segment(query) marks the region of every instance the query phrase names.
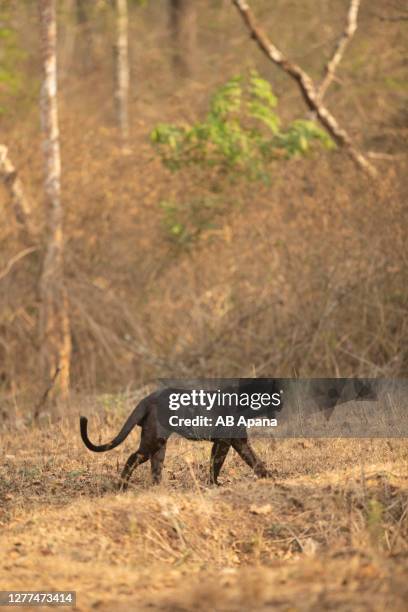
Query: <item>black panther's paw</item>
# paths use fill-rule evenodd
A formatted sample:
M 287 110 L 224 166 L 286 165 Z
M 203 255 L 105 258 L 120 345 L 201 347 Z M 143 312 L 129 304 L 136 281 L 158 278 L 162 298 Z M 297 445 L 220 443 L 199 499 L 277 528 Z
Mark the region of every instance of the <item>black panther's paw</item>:
M 260 478 L 262 478 L 273 479 L 277 477 L 278 473 L 277 470 L 273 470 L 267 469 L 265 468 L 256 475 Z
M 210 479 L 208 482 L 208 485 L 212 487 L 217 487 L 221 486 L 221 483 L 217 480 Z

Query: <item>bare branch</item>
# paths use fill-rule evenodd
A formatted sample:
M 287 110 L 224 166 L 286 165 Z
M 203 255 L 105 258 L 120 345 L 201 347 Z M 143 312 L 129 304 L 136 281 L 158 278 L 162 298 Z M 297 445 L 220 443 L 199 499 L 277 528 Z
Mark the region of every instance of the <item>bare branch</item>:
M 322 100 L 335 75 L 336 70 L 352 37 L 353 37 L 357 29 L 358 12 L 360 7 L 360 0 L 351 0 L 348 12 L 345 29 L 338 41 L 333 54 L 331 58 L 326 65 L 325 70 L 325 75 L 318 89 L 318 96 L 319 100 Z
M 372 13 L 372 16 L 384 22 L 397 22 L 406 21 L 408 20 L 408 16 L 404 15 L 390 17 L 386 16 L 383 16 L 378 14 Z
M 401 160 L 406 158 L 406 154 L 391 154 L 380 152 L 373 151 L 369 151 L 366 156 L 372 159 L 384 160 L 388 161 Z
M 232 0 L 242 17 L 252 37 L 256 42 L 264 54 L 274 63 L 282 69 L 297 82 L 303 97 L 310 110 L 315 112 L 317 117 L 320 122 L 333 138 L 338 145 L 345 147 L 349 155 L 360 169 L 361 169 L 372 178 L 377 177 L 377 172 L 375 168 L 355 146 L 346 130 L 340 127 L 337 121 L 325 106 L 321 103 L 314 83 L 307 73 L 296 64 L 285 57 L 283 53 L 273 44 L 269 40 L 267 36 L 258 25 L 246 0 Z
M 30 247 L 23 250 L 9 260 L 2 272 L 0 272 L 0 280 L 2 280 L 11 270 L 16 263 L 23 258 L 29 254 L 37 250 L 37 248 L 35 247 Z
M 8 148 L 4 145 L 0 145 L 0 176 L 11 196 L 15 216 L 17 221 L 23 227 L 27 239 L 32 242 L 35 237 L 35 232 L 31 217 L 31 207 L 29 202 L 25 195 L 22 183 L 15 168 L 8 155 Z

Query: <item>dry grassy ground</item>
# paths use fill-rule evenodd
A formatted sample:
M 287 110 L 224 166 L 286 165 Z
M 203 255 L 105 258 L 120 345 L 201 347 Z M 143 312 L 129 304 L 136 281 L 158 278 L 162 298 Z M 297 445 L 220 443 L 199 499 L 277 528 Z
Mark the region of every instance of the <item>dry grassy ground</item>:
M 169 444 L 163 484 L 152 488 L 148 466 L 142 466 L 134 475 L 131 488 L 127 494 L 116 493 L 115 486 L 124 458 L 136 444 L 136 433 L 119 449 L 103 455 L 92 454 L 81 444 L 76 420 L 38 430 L 3 431 L 0 455 L 0 589 L 76 589 L 78 609 L 123 610 L 261 610 L 265 609 L 294 610 L 328 609 L 363 610 L 406 609 L 408 557 L 408 450 L 406 441 L 306 440 L 254 441 L 256 448 L 269 465 L 280 472 L 277 481 L 256 480 L 236 454 L 230 454 L 222 474 L 222 486 L 216 489 L 207 485 L 209 444 L 175 439 Z M 92 416 L 90 433 L 94 439 L 108 440 L 118 428 L 124 411 L 105 410 Z

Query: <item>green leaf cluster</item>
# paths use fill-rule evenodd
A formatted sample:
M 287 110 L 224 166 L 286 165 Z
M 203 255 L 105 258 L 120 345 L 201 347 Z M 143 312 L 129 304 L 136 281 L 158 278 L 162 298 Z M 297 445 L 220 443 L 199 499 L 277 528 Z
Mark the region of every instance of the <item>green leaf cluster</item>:
M 175 247 L 183 249 L 188 249 L 198 242 L 204 231 L 217 229 L 215 222 L 217 216 L 223 214 L 223 208 L 220 202 L 217 198 L 198 198 L 183 203 L 172 201 L 161 201 L 160 206 L 162 213 L 162 225 L 168 239 Z
M 333 143 L 325 131 L 312 121 L 306 120 L 296 120 L 283 128 L 277 110 L 278 101 L 268 81 L 262 78 L 256 71 L 252 71 L 247 79 L 236 75 L 215 92 L 210 102 L 210 107 L 205 119 L 190 125 L 158 124 L 151 133 L 151 140 L 158 151 L 164 164 L 171 170 L 177 170 L 188 165 L 197 165 L 216 168 L 223 171 L 237 171 L 251 178 L 264 177 L 269 163 L 277 159 L 288 159 L 292 157 L 307 154 L 316 142 L 327 148 L 334 147 Z

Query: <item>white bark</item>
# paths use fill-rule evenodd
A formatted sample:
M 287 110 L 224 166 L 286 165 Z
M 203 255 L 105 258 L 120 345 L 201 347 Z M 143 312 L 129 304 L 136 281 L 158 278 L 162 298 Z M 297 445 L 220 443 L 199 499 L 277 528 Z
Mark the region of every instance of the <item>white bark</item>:
M 128 101 L 129 91 L 129 73 L 128 50 L 128 13 L 127 0 L 116 0 L 117 37 L 116 46 L 116 92 L 117 114 L 123 148 L 127 148 L 129 133 Z
M 327 63 L 325 69 L 325 75 L 318 89 L 318 94 L 319 100 L 322 100 L 327 90 L 335 75 L 336 70 L 352 37 L 353 37 L 357 29 L 357 22 L 360 5 L 361 0 L 351 0 L 346 21 L 346 25 L 344 31 L 338 41 L 333 54 L 329 61 Z
M 60 370 L 59 385 L 55 392 L 59 397 L 66 398 L 69 391 L 69 381 L 71 346 L 67 293 L 64 283 L 63 256 L 63 211 L 61 201 L 61 187 L 60 182 L 61 172 L 57 97 L 57 72 L 56 49 L 57 38 L 56 21 L 56 0 L 39 0 L 43 70 L 44 74 L 40 101 L 43 136 L 43 145 L 45 161 L 45 187 L 48 227 L 48 239 L 40 287 L 41 297 L 40 326 L 42 363 L 45 377 L 51 380 L 56 370 Z
M 44 135 L 43 146 L 46 167 L 45 176 L 45 190 L 48 200 L 52 207 L 53 216 L 62 217 L 62 210 L 60 200 L 60 180 L 61 172 L 59 138 L 57 95 L 56 33 L 56 27 L 55 0 L 39 0 L 40 6 L 42 54 L 44 75 L 40 97 L 41 121 Z

